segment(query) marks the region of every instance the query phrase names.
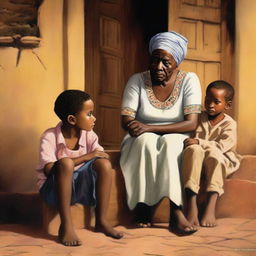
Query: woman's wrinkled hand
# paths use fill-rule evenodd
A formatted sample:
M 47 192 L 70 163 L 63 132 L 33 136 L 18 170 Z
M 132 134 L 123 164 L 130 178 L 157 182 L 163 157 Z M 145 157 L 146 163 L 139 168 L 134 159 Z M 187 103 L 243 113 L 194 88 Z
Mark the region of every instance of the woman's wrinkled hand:
M 142 123 L 136 120 L 134 120 L 130 122 L 127 126 L 129 132 L 131 136 L 136 137 L 146 132 L 149 132 L 150 130 L 150 126 Z
M 188 138 L 184 140 L 184 148 L 185 148 L 191 145 L 195 144 L 199 144 L 199 140 L 197 139 L 192 138 Z

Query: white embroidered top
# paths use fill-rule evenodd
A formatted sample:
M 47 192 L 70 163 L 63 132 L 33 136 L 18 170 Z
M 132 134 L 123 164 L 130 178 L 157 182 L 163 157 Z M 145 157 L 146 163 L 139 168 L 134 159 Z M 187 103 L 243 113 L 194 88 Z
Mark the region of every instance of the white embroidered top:
M 146 124 L 169 124 L 179 122 L 184 120 L 184 115 L 201 112 L 201 88 L 199 80 L 196 74 L 192 72 L 179 71 L 172 91 L 169 97 L 164 101 L 158 100 L 154 94 L 151 81 L 150 72 L 148 71 L 142 73 L 138 73 L 131 76 L 127 83 L 123 96 L 122 108 L 121 115 L 125 115 L 134 117 L 139 121 Z

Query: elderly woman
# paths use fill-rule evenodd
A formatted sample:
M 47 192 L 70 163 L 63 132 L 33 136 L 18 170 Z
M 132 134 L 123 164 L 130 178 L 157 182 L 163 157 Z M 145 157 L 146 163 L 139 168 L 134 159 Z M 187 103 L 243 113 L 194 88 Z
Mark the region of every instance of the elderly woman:
M 152 37 L 149 44 L 149 51 L 151 55 L 149 70 L 142 73 L 134 74 L 129 80 L 124 91 L 121 114 L 123 127 L 129 132 L 123 140 L 122 145 L 120 162 L 126 185 L 128 205 L 131 210 L 141 205 L 148 206 L 155 206 L 163 197 L 168 197 L 170 201 L 171 215 L 169 227 L 171 231 L 178 233 L 187 234 L 195 232 L 196 228 L 190 223 L 186 219 L 182 211 L 182 191 L 180 177 L 180 159 L 183 148 L 183 141 L 190 135 L 188 134 L 196 129 L 198 120 L 198 115 L 201 111 L 201 91 L 199 79 L 195 73 L 182 71 L 178 70 L 178 65 L 184 60 L 187 50 L 187 39 L 183 36 L 173 31 L 169 32 L 160 33 Z M 147 213 L 143 207 L 142 215 L 137 216 L 137 221 L 140 226 L 150 225 L 151 221 L 151 215 Z

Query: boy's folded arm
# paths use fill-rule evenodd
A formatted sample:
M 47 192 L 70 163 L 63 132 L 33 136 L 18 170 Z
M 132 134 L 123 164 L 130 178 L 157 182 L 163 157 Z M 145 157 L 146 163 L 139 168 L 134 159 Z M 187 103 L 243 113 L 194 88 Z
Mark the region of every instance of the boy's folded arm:
M 79 165 L 80 164 L 84 163 L 91 160 L 92 159 L 97 157 L 98 158 L 109 158 L 109 155 L 103 151 L 99 150 L 96 150 L 90 153 L 86 154 L 85 154 L 81 156 L 73 158 L 71 158 L 73 161 L 75 166 Z M 43 171 L 46 176 L 50 176 L 49 175 L 53 167 L 56 162 L 50 162 L 44 165 Z
M 72 158 L 73 161 L 75 166 L 79 165 L 88 161 L 92 159 L 93 158 L 90 154 L 86 154 L 78 157 Z
M 109 155 L 103 151 L 98 149 L 95 150 L 91 152 L 78 157 L 72 158 L 73 161 L 75 166 L 77 166 L 78 165 L 86 162 L 92 160 L 92 159 L 97 157 L 98 158 L 107 158 L 108 160 L 109 156 Z

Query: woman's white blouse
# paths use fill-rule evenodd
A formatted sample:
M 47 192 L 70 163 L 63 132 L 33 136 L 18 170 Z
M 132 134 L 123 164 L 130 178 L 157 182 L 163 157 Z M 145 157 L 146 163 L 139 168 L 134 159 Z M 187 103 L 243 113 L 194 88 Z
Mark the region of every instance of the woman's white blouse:
M 158 100 L 155 96 L 153 90 L 149 71 L 135 74 L 128 81 L 123 95 L 122 108 L 121 114 L 133 117 L 140 122 L 147 124 L 169 124 L 179 122 L 184 120 L 184 116 L 188 114 L 201 112 L 201 89 L 199 80 L 196 74 L 192 72 L 179 71 L 172 91 L 169 97 L 164 101 Z

